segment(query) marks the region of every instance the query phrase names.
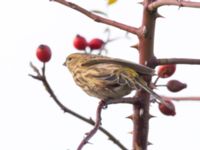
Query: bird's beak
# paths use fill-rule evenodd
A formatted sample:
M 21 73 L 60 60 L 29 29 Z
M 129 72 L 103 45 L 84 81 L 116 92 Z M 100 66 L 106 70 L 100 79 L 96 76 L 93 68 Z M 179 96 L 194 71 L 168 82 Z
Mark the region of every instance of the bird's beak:
M 63 66 L 66 66 L 66 63 L 64 61 Z

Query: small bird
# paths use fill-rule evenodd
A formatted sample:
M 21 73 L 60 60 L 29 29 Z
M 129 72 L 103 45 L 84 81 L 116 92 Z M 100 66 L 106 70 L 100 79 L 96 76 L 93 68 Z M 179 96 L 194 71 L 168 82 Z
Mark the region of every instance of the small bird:
M 143 89 L 154 97 L 162 102 L 164 102 L 161 96 L 160 96 L 153 91 L 148 86 L 141 76 L 144 75 L 154 75 L 154 70 L 146 66 L 120 59 L 103 56 L 90 54 L 80 53 L 74 53 L 69 55 L 64 63 L 64 65 L 68 67 L 69 71 L 72 73 L 75 83 L 79 86 L 89 95 L 100 99 L 105 101 L 111 99 L 117 99 L 129 94 L 132 90 Z

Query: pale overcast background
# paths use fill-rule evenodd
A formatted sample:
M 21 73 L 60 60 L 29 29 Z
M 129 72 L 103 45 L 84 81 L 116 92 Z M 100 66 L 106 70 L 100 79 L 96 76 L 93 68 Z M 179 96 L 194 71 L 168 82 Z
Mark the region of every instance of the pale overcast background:
M 95 112 L 98 100 L 88 96 L 78 87 L 74 83 L 70 74 L 66 68 L 62 66 L 66 56 L 71 53 L 76 52 L 72 44 L 73 39 L 77 33 L 84 36 L 89 40 L 95 37 L 105 38 L 103 31 L 106 27 L 106 25 L 96 23 L 86 17 L 78 12 L 54 2 L 50 2 L 47 0 L 13 0 L 9 1 L 1 1 L 0 8 L 0 66 L 1 70 L 0 83 L 0 150 L 75 150 L 85 134 L 93 127 L 83 122 L 62 111 L 53 101 L 40 82 L 29 77 L 28 74 L 33 72 L 29 65 L 30 60 L 39 68 L 43 65 L 36 59 L 35 50 L 39 44 L 46 44 L 50 46 L 52 50 L 52 59 L 47 65 L 46 72 L 49 82 L 58 98 L 68 107 L 87 117 L 95 118 Z M 166 19 L 157 19 L 155 39 L 155 55 L 160 58 L 179 57 L 200 58 L 200 46 L 199 42 L 200 28 L 200 9 L 191 9 L 166 6 L 158 10 Z M 190 102 L 175 102 L 177 115 L 174 117 L 168 117 L 163 115 L 159 112 L 156 104 L 152 104 L 151 109 L 151 114 L 158 117 L 151 120 L 150 125 L 149 140 L 153 145 L 149 146 L 149 150 L 195 150 L 200 149 L 199 134 L 200 136 L 200 102 Z M 121 1 L 112 6 L 107 8 L 105 4 L 105 0 L 74 0 L 72 1 L 90 10 L 100 10 L 108 13 L 110 18 L 131 25 L 139 26 L 141 22 L 142 8 L 136 1 L 131 0 Z M 132 113 L 132 107 L 126 104 L 109 106 L 102 114 L 103 119 L 102 122 L 103 126 L 112 132 L 126 147 L 130 148 L 132 137 L 128 134 L 132 129 L 132 123 L 126 117 Z M 200 66 L 190 65 L 179 65 L 175 74 L 169 79 L 162 80 L 158 83 L 164 83 L 171 79 L 177 79 L 188 84 L 188 88 L 178 93 L 170 93 L 164 88 L 155 91 L 161 94 L 177 96 L 200 96 L 200 81 L 199 77 L 200 71 Z M 135 36 L 130 35 L 131 40 L 123 39 L 110 43 L 107 47 L 109 56 L 138 61 L 137 57 L 138 55 L 136 50 L 129 47 L 138 41 Z M 98 150 L 107 149 L 118 150 L 119 148 L 107 139 L 105 135 L 99 132 L 89 141 L 94 144 L 85 145 L 85 150 Z M 124 32 L 113 27 L 111 37 L 123 36 Z

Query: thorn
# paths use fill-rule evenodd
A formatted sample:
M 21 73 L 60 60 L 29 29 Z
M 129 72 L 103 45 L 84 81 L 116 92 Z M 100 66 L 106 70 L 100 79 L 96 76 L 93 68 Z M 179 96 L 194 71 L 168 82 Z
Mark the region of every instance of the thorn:
M 128 132 L 128 134 L 133 134 L 133 131 L 129 131 L 131 132 Z
M 144 5 L 143 0 L 142 2 L 138 2 L 138 4 Z
M 89 133 L 90 134 L 89 132 L 86 132 L 85 134 L 87 137 Z M 87 142 L 86 144 L 94 144 L 88 141 Z
M 91 144 L 92 145 L 94 143 L 88 142 L 85 144 Z
M 154 144 L 148 141 L 147 144 L 149 146 Z
M 95 121 L 90 117 L 89 119 L 92 124 L 95 124 Z
M 158 13 L 156 13 L 156 18 L 166 18 Z
M 135 49 L 139 50 L 139 44 L 138 43 L 136 44 L 131 46 L 131 48 L 135 48 Z
M 149 115 L 149 119 L 153 118 L 157 117 L 150 114 Z
M 129 119 L 134 120 L 134 114 L 130 115 L 125 118 Z

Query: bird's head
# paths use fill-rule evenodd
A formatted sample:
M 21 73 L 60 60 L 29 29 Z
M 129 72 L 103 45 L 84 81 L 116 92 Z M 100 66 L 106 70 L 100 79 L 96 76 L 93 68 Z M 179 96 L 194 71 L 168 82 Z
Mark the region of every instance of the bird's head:
M 64 63 L 62 64 L 65 66 L 69 69 L 70 72 L 73 72 L 74 69 L 78 67 L 81 67 L 82 63 L 84 63 L 87 59 L 89 56 L 88 54 L 80 53 L 74 53 L 69 55 L 68 55 Z

